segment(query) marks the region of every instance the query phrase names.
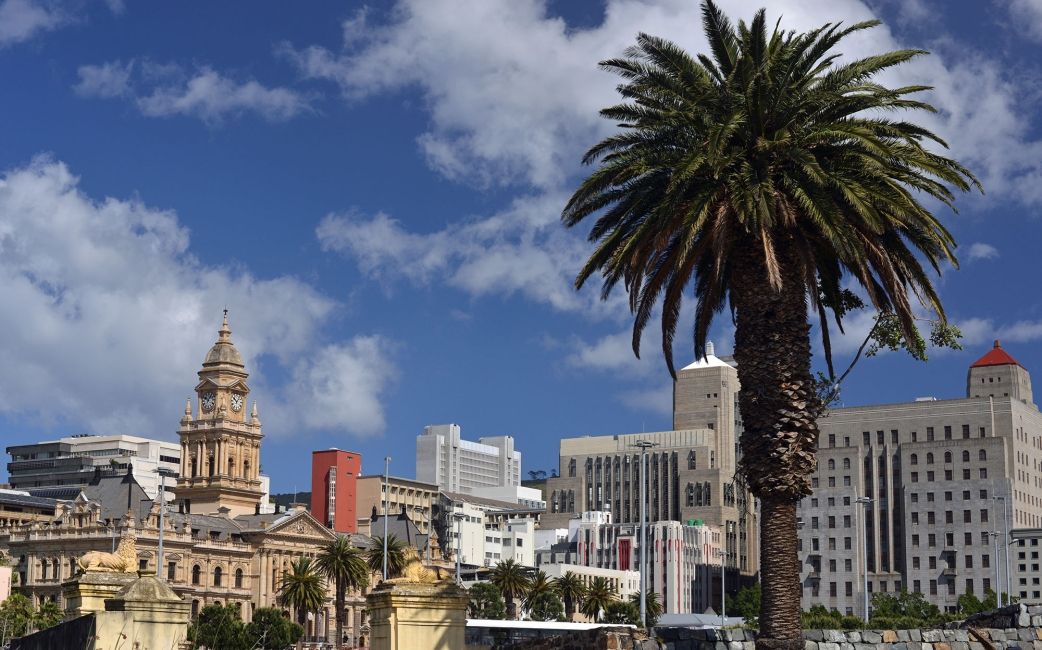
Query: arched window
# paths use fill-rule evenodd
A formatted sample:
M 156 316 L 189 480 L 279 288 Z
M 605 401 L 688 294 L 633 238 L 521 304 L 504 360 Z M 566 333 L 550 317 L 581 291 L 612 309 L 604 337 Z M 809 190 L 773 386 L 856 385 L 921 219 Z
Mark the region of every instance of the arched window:
M 199 585 L 201 577 L 201 569 L 199 565 L 194 565 L 192 569 L 192 585 Z
M 835 460 L 830 458 L 829 460 L 828 458 L 828 469 L 831 470 L 835 470 Z
M 946 464 L 952 462 L 952 455 L 950 451 L 946 451 L 944 454 L 944 461 Z
M 214 476 L 215 472 L 215 460 L 213 456 L 210 456 L 208 462 L 209 476 Z
M 235 462 L 233 458 L 228 458 L 228 469 L 227 471 L 229 476 L 234 477 L 235 471 L 234 473 Z
M 928 452 L 927 454 L 926 461 L 927 464 L 933 464 L 934 462 L 934 457 L 932 452 Z
M 980 461 L 986 461 L 987 459 L 987 455 L 986 450 L 982 449 L 979 452 L 978 457 Z
M 918 458 L 917 454 L 914 453 L 910 455 L 910 464 L 913 465 L 917 465 L 918 463 Z
M 843 461 L 843 469 L 850 469 L 851 465 L 851 463 L 849 458 L 844 458 Z
M 41 561 L 41 580 L 48 580 L 48 568 L 49 564 L 48 560 L 45 559 Z
M 190 476 L 194 478 L 197 476 L 197 472 L 196 459 L 192 458 L 190 461 Z
M 221 586 L 222 576 L 222 568 L 219 566 L 214 568 L 213 573 L 213 586 Z
M 962 454 L 962 462 L 966 462 L 970 461 L 970 453 L 968 450 L 964 450 Z
M 234 584 L 235 588 L 243 588 L 243 572 L 241 568 L 236 568 L 234 576 Z
M 243 478 L 250 479 L 250 465 L 249 460 L 243 460 Z

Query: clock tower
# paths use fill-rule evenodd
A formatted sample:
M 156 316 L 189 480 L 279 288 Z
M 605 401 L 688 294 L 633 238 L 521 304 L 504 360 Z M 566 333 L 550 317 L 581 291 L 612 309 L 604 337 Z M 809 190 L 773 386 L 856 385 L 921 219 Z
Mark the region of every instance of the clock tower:
M 215 514 L 222 508 L 227 508 L 231 517 L 254 514 L 263 496 L 259 474 L 259 455 L 262 433 L 255 401 L 248 417 L 246 411 L 249 388 L 246 382 L 248 376 L 240 354 L 232 342 L 226 309 L 218 339 L 207 354 L 198 375 L 200 380 L 196 387 L 196 405 L 194 416 L 191 399 L 187 402 L 178 433 L 181 444 L 181 468 L 175 492 L 187 512 L 198 514 Z

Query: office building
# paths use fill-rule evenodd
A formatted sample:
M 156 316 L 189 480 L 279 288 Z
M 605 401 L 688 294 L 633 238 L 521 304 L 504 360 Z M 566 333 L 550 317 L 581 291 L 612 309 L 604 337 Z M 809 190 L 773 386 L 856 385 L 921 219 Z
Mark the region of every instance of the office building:
M 438 485 L 443 491 L 471 493 L 484 488 L 520 485 L 521 453 L 514 449 L 513 436 L 482 437 L 476 443 L 462 439 L 460 426 L 455 424 L 426 426 L 416 442 L 416 480 Z
M 944 611 L 954 611 L 960 594 L 1005 590 L 1006 529 L 1042 527 L 1042 416 L 1034 403 L 1029 372 L 995 341 L 993 348 L 969 366 L 965 397 L 954 399 L 919 398 L 909 402 L 833 409 L 819 421 L 820 434 L 817 471 L 812 477 L 813 494 L 803 499 L 799 508 L 804 608 L 819 604 L 848 613 L 861 614 L 872 593 L 906 590 L 920 593 Z M 1013 573 L 1014 594 L 1019 596 L 1019 577 Z M 1030 548 L 1013 547 L 1013 552 L 1031 553 Z M 1028 583 L 1023 591 L 1029 595 L 1036 592 Z
M 155 497 L 159 490 L 159 468 L 176 475 L 180 469 L 181 449 L 176 443 L 128 435 L 84 435 L 67 436 L 53 441 L 6 447 L 11 459 L 7 466 L 11 488 L 19 490 L 60 487 L 73 487 L 85 485 L 92 479 L 97 468 L 122 474 L 131 467 L 135 478 L 150 496 Z
M 387 486 L 386 507 L 382 495 L 384 479 L 382 475 L 360 476 L 357 481 L 356 509 L 359 531 L 368 534 L 371 526 L 371 519 L 386 512 L 394 517 L 403 511 L 423 536 L 428 534 L 434 514 L 434 506 L 438 503 L 439 490 L 436 484 L 401 477 L 391 476 L 387 478 Z M 379 530 L 374 534 L 383 535 Z
M 361 456 L 357 453 L 330 449 L 312 452 L 312 464 L 310 505 L 312 515 L 331 529 L 339 533 L 357 533 L 357 480 L 361 470 Z
M 649 520 L 684 522 L 698 520 L 721 531 L 728 570 L 728 590 L 737 590 L 741 576 L 749 578 L 758 571 L 756 514 L 752 499 L 736 472 L 741 421 L 737 409 L 738 381 L 735 366 L 715 356 L 712 344 L 708 344 L 706 357 L 680 370 L 674 385 L 673 431 L 570 438 L 560 441 L 560 477 L 548 478 L 545 493 L 548 508 L 541 525 L 548 528 L 565 528 L 570 520 L 587 511 L 610 511 L 614 523 L 626 524 L 640 521 L 641 453 L 637 443 L 650 443 L 647 479 Z

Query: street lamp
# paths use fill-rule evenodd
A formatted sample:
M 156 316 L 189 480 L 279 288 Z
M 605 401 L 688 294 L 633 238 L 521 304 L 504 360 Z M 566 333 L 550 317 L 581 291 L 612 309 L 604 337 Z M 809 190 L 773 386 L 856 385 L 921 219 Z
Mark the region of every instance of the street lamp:
M 389 463 L 392 457 L 389 456 L 385 457 L 385 465 L 383 491 L 383 579 L 385 582 L 388 578 L 388 515 L 387 511 L 388 499 L 388 479 Z
M 721 629 L 726 627 L 726 584 L 725 580 L 726 564 L 726 550 L 718 548 L 717 550 L 717 554 L 720 558 L 721 574 Z
M 456 522 L 456 584 L 462 586 L 461 575 L 461 545 L 462 541 L 461 534 L 461 523 L 465 516 L 464 512 L 454 511 L 452 516 Z
M 863 609 L 864 621 L 867 626 L 869 616 L 869 602 L 868 579 L 868 546 L 867 523 L 867 514 L 861 519 L 865 522 L 860 533 L 864 535 L 863 550 Z M 854 504 L 864 504 L 866 509 L 870 506 L 873 500 L 869 497 L 868 496 L 855 497 Z
M 156 575 L 158 580 L 163 580 L 164 544 L 165 510 L 166 510 L 165 485 L 165 478 L 169 475 L 174 475 L 173 471 L 158 467 L 157 471 L 160 475 L 159 508 L 157 554 Z
M 639 440 L 630 446 L 641 449 L 640 487 L 640 509 L 641 537 L 639 546 L 640 550 L 640 608 L 641 624 L 646 630 L 646 601 L 647 579 L 647 532 L 646 528 L 647 518 L 646 514 L 647 500 L 647 450 L 659 444 L 645 440 Z
M 995 574 L 995 587 L 997 596 L 996 605 L 1001 607 L 1001 588 L 999 582 L 998 546 L 997 541 L 1000 534 L 998 531 L 990 531 L 989 534 L 991 535 L 993 543 L 993 551 Z
M 1002 502 L 1003 512 L 1004 536 L 1003 535 L 1004 545 L 1005 564 L 1006 576 L 1006 604 L 1008 604 L 1011 596 L 1011 587 L 1010 568 L 1009 547 L 1010 543 L 1009 536 L 1007 509 L 1007 500 L 1006 496 L 994 496 L 993 500 Z M 1002 604 L 1001 594 L 997 600 L 998 605 Z M 998 561 L 997 555 L 994 559 L 997 567 Z M 996 577 L 996 590 L 999 586 Z

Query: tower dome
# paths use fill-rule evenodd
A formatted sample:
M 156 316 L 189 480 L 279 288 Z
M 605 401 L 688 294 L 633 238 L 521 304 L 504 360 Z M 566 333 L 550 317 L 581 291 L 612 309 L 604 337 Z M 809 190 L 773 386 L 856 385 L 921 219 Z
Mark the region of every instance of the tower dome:
M 231 365 L 240 367 L 244 367 L 243 361 L 241 355 L 234 345 L 231 340 L 231 331 L 228 322 L 228 310 L 225 308 L 223 322 L 219 332 L 219 338 L 208 352 L 203 363 L 203 367 L 206 368 L 218 365 Z

